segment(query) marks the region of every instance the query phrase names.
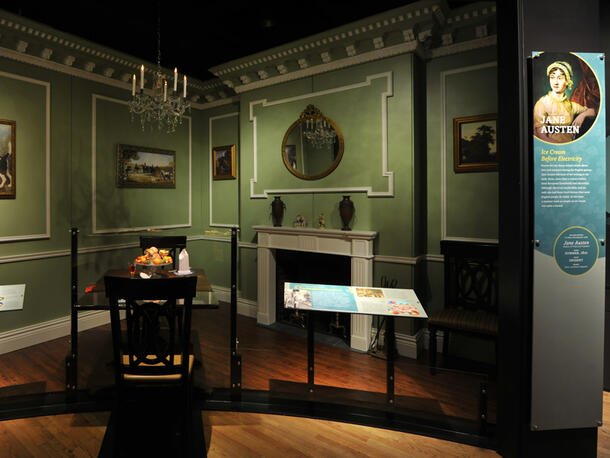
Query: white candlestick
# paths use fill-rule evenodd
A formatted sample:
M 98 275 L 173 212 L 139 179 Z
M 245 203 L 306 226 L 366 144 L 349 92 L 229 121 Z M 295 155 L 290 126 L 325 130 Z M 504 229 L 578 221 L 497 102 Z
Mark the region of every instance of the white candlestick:
M 177 86 L 178 72 L 176 67 L 174 70 L 174 82 L 173 91 L 176 92 L 177 90 Z
M 187 92 L 187 77 L 188 76 L 184 75 L 183 92 L 183 97 L 186 98 Z
M 143 89 L 144 85 L 144 65 L 141 65 L 141 70 L 140 72 L 141 76 L 140 85 L 140 89 Z
M 136 86 L 136 75 L 134 72 L 132 80 L 132 96 L 135 96 Z
M 167 82 L 165 79 L 164 84 L 164 101 L 167 101 Z

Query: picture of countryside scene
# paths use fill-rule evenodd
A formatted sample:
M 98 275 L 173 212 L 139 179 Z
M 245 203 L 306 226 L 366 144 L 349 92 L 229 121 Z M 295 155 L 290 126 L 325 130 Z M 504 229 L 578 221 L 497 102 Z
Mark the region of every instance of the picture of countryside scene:
M 159 152 L 145 151 L 141 149 L 135 149 L 119 148 L 118 173 L 118 187 L 125 187 L 170 188 L 175 188 L 175 153 L 171 151 L 163 152 Z
M 496 120 L 489 120 L 487 121 L 465 123 L 461 124 L 460 147 L 460 164 L 470 164 L 493 163 L 497 161 L 496 126 Z

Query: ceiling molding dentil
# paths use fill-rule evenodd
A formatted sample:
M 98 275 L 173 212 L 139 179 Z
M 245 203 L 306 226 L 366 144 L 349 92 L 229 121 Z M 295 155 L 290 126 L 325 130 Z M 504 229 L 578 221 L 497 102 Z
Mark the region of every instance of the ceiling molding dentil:
M 479 2 L 450 10 L 445 0 L 422 0 L 299 40 L 213 67 L 209 70 L 228 87 L 239 93 L 372 61 L 404 53 L 414 52 L 424 60 L 496 45 L 496 2 Z

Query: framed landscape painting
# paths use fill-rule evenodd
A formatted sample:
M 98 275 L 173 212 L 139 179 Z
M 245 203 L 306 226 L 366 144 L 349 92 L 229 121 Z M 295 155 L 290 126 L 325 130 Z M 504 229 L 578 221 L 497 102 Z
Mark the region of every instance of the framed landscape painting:
M 213 159 L 213 180 L 236 179 L 236 166 L 235 159 L 236 161 L 235 153 L 236 149 L 235 145 L 228 145 L 226 146 L 216 147 L 212 149 Z
M 146 188 L 175 188 L 176 156 L 175 151 L 138 146 L 119 144 L 117 147 L 117 168 L 116 173 L 117 183 L 117 187 Z
M 6 120 L 0 120 L 0 199 L 15 199 L 16 195 L 16 121 Z
M 497 134 L 497 114 L 486 114 L 474 116 L 458 118 L 454 118 L 454 169 L 455 173 L 468 172 L 496 171 L 498 167 Z

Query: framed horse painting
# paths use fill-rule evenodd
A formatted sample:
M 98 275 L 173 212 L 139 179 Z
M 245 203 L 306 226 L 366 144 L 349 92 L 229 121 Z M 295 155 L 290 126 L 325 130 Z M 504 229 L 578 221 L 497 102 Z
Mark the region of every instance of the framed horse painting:
M 16 196 L 16 181 L 15 183 L 16 173 L 16 121 L 6 120 L 0 120 L 0 199 L 14 199 Z

